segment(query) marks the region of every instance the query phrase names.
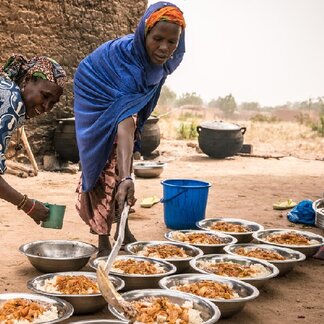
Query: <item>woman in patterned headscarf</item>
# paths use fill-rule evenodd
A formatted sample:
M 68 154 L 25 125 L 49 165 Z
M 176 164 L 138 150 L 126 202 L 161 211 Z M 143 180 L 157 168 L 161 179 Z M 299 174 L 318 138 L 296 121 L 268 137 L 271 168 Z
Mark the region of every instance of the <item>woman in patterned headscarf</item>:
M 21 55 L 12 55 L 0 71 L 0 199 L 3 199 L 17 206 L 18 210 L 22 210 L 34 220 L 38 224 L 47 218 L 49 210 L 40 202 L 20 193 L 13 188 L 5 181 L 1 175 L 5 173 L 6 169 L 5 159 L 5 153 L 13 133 L 17 129 L 22 126 L 25 120 L 39 115 L 49 111 L 53 108 L 54 104 L 58 102 L 62 94 L 66 78 L 66 74 L 60 65 L 53 60 L 47 57 L 34 57 L 28 60 Z
M 107 255 L 111 249 L 109 238 L 110 231 L 113 220 L 118 221 L 125 202 L 132 206 L 135 202 L 134 193 L 134 185 L 131 174 L 135 132 L 140 132 L 146 120 L 154 109 L 159 97 L 162 86 L 167 76 L 173 72 L 181 62 L 185 51 L 184 33 L 185 23 L 182 12 L 173 4 L 164 1 L 153 4 L 149 7 L 140 21 L 135 33 L 108 42 L 102 45 L 81 62 L 76 72 L 74 82 L 74 107 L 77 139 L 82 169 L 82 175 L 80 183 L 77 189 L 78 195 L 77 209 L 81 217 L 94 233 L 99 235 L 99 255 Z M 126 222 L 125 237 L 125 244 L 135 240 Z M 140 143 L 136 137 L 136 147 Z

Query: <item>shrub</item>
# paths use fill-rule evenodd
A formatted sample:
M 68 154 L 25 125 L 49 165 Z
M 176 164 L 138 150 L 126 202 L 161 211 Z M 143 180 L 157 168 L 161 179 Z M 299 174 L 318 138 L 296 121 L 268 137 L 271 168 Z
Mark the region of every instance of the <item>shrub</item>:
M 198 133 L 196 127 L 197 129 L 197 124 L 193 121 L 189 123 L 181 123 L 178 129 L 177 130 L 177 138 L 180 139 L 194 139 L 198 137 Z

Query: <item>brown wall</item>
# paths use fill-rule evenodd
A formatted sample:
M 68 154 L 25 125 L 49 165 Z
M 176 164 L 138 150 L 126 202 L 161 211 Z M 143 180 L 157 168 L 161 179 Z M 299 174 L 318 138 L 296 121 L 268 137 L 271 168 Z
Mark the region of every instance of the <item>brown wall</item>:
M 73 74 L 80 60 L 102 43 L 110 39 L 133 32 L 147 5 L 147 0 L 95 0 L 91 1 L 83 0 L 0 0 L 0 39 L 1 49 L 0 64 L 2 65 L 11 53 L 20 53 L 28 57 L 36 55 L 45 55 L 53 58 L 63 65 L 67 72 L 69 81 L 66 90 L 59 103 L 52 113 L 28 122 L 26 129 L 34 154 L 40 156 L 46 153 L 53 152 L 53 138 L 56 125 L 56 118 L 73 117 L 73 99 L 72 86 Z

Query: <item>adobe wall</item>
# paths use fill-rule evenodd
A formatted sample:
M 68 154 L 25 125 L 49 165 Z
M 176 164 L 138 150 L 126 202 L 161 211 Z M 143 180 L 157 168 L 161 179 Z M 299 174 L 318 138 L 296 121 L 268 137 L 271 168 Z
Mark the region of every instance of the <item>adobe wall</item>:
M 25 127 L 34 153 L 38 157 L 46 153 L 53 152 L 53 138 L 56 125 L 56 118 L 73 117 L 73 110 L 72 78 L 79 61 L 99 45 L 107 40 L 133 32 L 147 5 L 147 0 L 96 0 L 90 1 L 84 0 L 0 0 L 0 37 L 1 51 L 0 64 L 2 65 L 11 53 L 20 53 L 28 57 L 39 55 L 50 56 L 62 64 L 67 72 L 69 80 L 66 91 L 57 107 L 49 114 L 30 121 Z

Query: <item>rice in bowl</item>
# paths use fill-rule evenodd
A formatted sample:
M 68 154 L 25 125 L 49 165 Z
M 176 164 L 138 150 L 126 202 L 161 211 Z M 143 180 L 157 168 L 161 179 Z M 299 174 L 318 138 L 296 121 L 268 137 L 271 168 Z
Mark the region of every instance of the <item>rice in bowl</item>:
M 197 262 L 196 266 L 201 269 L 209 273 L 212 273 L 221 276 L 238 278 L 242 279 L 257 278 L 262 278 L 267 276 L 271 274 L 271 273 L 266 267 L 259 263 L 253 264 L 242 264 L 230 261 L 224 261 L 216 262 L 215 260 L 211 260 L 205 261 L 201 260 Z
M 206 233 L 194 232 L 185 233 L 178 231 L 174 231 L 172 234 L 172 238 L 179 241 L 189 244 L 221 244 L 225 242 L 225 239 L 216 235 Z
M 227 299 L 225 300 L 231 299 L 240 298 L 239 294 L 235 291 L 231 285 L 226 283 L 222 283 L 210 280 L 201 280 L 191 283 L 181 284 L 171 287 L 171 289 L 178 290 L 182 292 L 189 293 L 205 298 L 214 299 Z
M 164 268 L 155 263 L 148 261 L 141 260 L 137 260 L 130 258 L 128 259 L 122 259 L 114 261 L 111 271 L 113 271 L 117 273 L 129 274 L 144 275 L 149 275 L 165 273 L 166 272 Z
M 46 323 L 59 318 L 58 310 L 56 306 L 45 302 L 37 301 L 21 298 L 14 298 L 16 299 L 11 299 L 5 302 L 0 305 L 0 324 L 19 324 L 42 323 Z
M 200 311 L 193 308 L 193 303 L 189 301 L 185 301 L 181 306 L 175 303 L 173 303 L 166 297 L 148 297 L 150 298 L 145 298 L 131 302 L 131 304 L 135 309 L 137 314 L 135 319 L 135 323 L 148 323 L 152 324 L 165 323 L 190 324 L 200 324 L 204 322 L 200 315 Z
M 180 247 L 165 243 L 167 244 L 146 245 L 142 250 L 137 252 L 137 255 L 142 256 L 154 258 L 167 259 L 171 258 L 176 259 L 186 258 L 190 257 L 182 247 Z
M 52 278 L 45 279 L 44 282 L 40 282 L 36 284 L 36 289 L 49 293 L 56 293 L 70 295 L 79 295 L 96 294 L 100 293 L 98 285 L 94 280 L 83 275 L 78 275 L 74 276 L 68 275 L 57 275 Z
M 264 238 L 267 241 L 271 243 L 277 244 L 288 245 L 293 245 L 300 246 L 304 245 L 305 246 L 316 245 L 319 243 L 317 240 L 309 238 L 305 235 L 298 233 L 294 231 L 289 231 L 285 232 L 279 233 L 274 233 L 270 234 Z

